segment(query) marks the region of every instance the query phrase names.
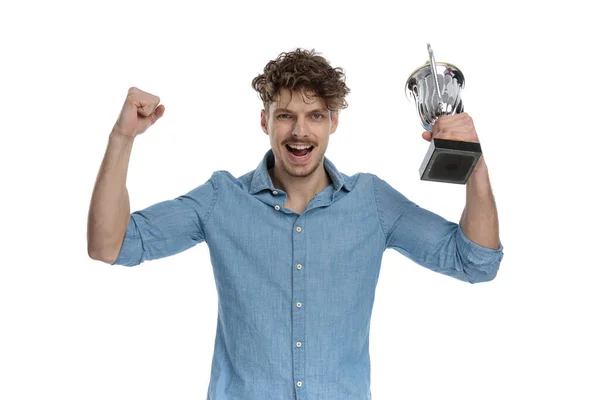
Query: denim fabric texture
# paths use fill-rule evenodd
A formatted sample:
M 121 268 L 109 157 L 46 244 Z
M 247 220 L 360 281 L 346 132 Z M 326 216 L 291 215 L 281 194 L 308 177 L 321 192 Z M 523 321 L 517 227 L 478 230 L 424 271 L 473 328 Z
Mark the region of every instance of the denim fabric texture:
M 340 173 L 328 158 L 324 157 L 324 167 L 332 182 L 311 200 L 301 215 L 285 207 L 287 194 L 274 186 L 267 170 L 274 165 L 274 153 L 269 149 L 256 169 L 236 178 L 226 171 L 215 171 L 208 181 L 183 195 L 132 213 L 118 258 L 114 264 L 129 266 L 176 254 L 203 242 L 208 245 L 218 296 L 218 315 L 211 374 L 207 400 L 371 400 L 370 381 L 369 331 L 372 308 L 383 254 L 387 248 L 394 249 L 421 266 L 466 282 L 474 283 L 492 280 L 496 275 L 503 256 L 503 246 L 492 250 L 478 245 L 466 237 L 459 225 L 416 205 L 382 179 L 371 173 L 360 173 L 350 176 Z

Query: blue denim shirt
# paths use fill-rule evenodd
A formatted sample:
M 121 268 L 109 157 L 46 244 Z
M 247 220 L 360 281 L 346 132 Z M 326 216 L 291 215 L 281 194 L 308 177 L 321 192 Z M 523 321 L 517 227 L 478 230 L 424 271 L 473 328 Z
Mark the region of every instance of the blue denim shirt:
M 184 195 L 132 213 L 116 264 L 129 266 L 178 253 L 205 241 L 208 246 L 218 293 L 218 321 L 208 396 L 208 400 L 371 400 L 370 383 L 369 329 L 374 296 L 384 250 L 391 247 L 423 267 L 471 283 L 489 281 L 495 277 L 503 256 L 502 245 L 496 250 L 482 247 L 469 240 L 458 225 L 416 205 L 375 174 L 363 173 L 348 176 L 338 171 L 328 158 L 324 157 L 324 168 L 333 182 L 311 200 L 301 215 L 284 207 L 288 194 L 273 185 L 267 170 L 275 163 L 270 149 L 255 170 L 237 178 L 226 171 L 215 171 L 208 181 Z

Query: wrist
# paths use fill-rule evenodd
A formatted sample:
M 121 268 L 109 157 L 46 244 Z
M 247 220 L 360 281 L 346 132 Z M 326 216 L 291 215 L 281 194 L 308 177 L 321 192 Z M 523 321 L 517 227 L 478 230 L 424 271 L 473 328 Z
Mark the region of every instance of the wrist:
M 109 141 L 114 142 L 128 143 L 132 143 L 134 141 L 135 137 L 135 136 L 126 135 L 121 133 L 117 130 L 113 129 L 109 135 Z
M 487 166 L 482 156 L 478 162 L 467 182 L 466 186 L 467 188 L 467 195 L 470 193 L 477 195 L 487 195 L 491 189 L 491 184 Z

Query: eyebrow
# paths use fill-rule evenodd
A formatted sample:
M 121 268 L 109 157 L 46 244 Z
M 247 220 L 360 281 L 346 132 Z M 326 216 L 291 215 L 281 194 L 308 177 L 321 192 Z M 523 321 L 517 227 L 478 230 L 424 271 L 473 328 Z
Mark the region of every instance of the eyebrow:
M 321 108 L 317 108 L 319 109 L 314 109 L 307 112 L 309 113 L 313 113 L 318 112 L 324 114 L 328 114 L 328 110 L 326 110 Z M 294 114 L 294 112 L 285 108 L 278 108 L 274 111 L 274 113 L 278 113 L 281 112 Z

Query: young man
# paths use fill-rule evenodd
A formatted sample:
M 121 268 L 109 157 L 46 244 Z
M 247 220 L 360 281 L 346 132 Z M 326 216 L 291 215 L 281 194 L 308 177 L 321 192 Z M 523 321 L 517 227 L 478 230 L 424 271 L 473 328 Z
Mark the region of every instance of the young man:
M 384 249 L 392 248 L 426 268 L 470 283 L 489 281 L 495 277 L 504 252 L 498 235 L 498 221 L 487 170 L 483 157 L 466 186 L 467 202 L 459 225 L 418 206 L 377 176 L 365 173 L 343 175 L 325 155 L 330 135 L 336 131 L 340 110 L 348 106 L 344 98 L 349 93 L 343 72 L 312 51 L 296 50 L 269 62 L 252 84 L 265 104 L 261 114 L 261 128 L 269 137 L 271 146 L 256 169 L 236 178 L 226 171 L 215 171 L 208 181 L 180 197 L 131 213 L 125 179 L 134 138 L 158 120 L 165 112 L 158 97 L 131 87 L 120 115 L 112 131 L 92 196 L 88 224 L 88 255 L 106 263 L 133 266 L 152 259 L 170 256 L 203 242 L 209 245 L 219 300 L 218 322 L 208 400 L 370 399 L 369 327 L 374 295 Z M 467 114 L 439 118 L 432 135 L 478 141 L 472 121 Z M 423 133 L 424 140 L 431 140 L 430 133 Z

